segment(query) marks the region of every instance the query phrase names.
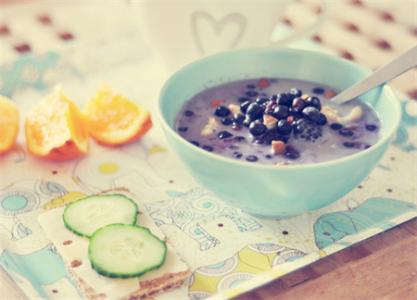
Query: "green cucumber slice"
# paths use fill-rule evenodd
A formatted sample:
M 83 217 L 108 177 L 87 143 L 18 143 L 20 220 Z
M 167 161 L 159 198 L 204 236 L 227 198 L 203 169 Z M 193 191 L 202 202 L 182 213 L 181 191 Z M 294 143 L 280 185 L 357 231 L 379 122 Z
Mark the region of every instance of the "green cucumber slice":
M 96 230 L 104 226 L 115 223 L 132 224 L 136 224 L 138 207 L 134 201 L 123 195 L 119 194 L 108 194 L 104 195 L 99 195 L 91 196 L 81 199 L 70 204 L 65 209 L 63 215 L 63 220 L 66 227 L 73 232 L 78 235 L 86 237 L 91 237 Z
M 161 240 L 150 232 L 147 228 L 135 225 L 117 224 L 110 224 L 96 231 L 90 239 L 88 253 L 92 268 L 102 275 L 114 278 L 128 278 L 140 276 L 149 271 L 159 268 L 165 261 L 167 250 L 166 244 Z

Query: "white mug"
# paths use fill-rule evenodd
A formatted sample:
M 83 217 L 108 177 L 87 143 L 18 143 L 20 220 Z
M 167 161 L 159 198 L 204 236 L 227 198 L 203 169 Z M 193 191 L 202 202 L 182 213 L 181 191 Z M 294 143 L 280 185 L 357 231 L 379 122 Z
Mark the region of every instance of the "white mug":
M 136 15 L 141 26 L 145 38 L 149 43 L 152 49 L 156 52 L 166 65 L 169 71 L 174 71 L 180 67 L 198 58 L 211 54 L 227 50 L 239 48 L 261 47 L 273 45 L 282 45 L 314 31 L 323 19 L 325 8 L 322 0 L 322 12 L 311 26 L 304 30 L 294 32 L 277 41 L 271 41 L 271 34 L 288 7 L 294 0 L 137 0 L 132 0 L 131 4 L 138 13 Z

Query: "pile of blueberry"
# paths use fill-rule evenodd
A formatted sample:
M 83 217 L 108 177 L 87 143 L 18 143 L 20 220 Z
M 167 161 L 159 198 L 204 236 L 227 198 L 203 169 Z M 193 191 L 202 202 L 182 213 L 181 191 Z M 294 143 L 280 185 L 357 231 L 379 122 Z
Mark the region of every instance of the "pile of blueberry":
M 286 144 L 292 135 L 295 139 L 302 139 L 313 142 L 323 135 L 321 127 L 327 123 L 326 116 L 321 111 L 321 104 L 320 99 L 314 96 L 302 97 L 302 91 L 296 88 L 293 88 L 285 93 L 280 93 L 270 97 L 261 95 L 256 98 L 245 98 L 239 99 L 240 105 L 240 113 L 233 115 L 228 107 L 221 105 L 215 108 L 214 115 L 218 117 L 223 125 L 230 126 L 234 130 L 239 130 L 243 127 L 248 127 L 250 132 L 253 137 L 253 142 L 260 144 L 270 144 L 274 141 L 282 141 Z M 222 131 L 218 133 L 218 139 L 227 139 L 234 135 L 228 131 Z

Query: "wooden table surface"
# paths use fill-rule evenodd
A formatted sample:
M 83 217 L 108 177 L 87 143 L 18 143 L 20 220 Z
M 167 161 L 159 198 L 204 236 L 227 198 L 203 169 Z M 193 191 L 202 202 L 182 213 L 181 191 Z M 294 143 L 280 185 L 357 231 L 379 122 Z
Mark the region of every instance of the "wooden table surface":
M 417 218 L 341 251 L 285 276 L 269 284 L 235 298 L 239 300 L 278 299 L 339 300 L 386 299 L 417 300 L 417 295 Z

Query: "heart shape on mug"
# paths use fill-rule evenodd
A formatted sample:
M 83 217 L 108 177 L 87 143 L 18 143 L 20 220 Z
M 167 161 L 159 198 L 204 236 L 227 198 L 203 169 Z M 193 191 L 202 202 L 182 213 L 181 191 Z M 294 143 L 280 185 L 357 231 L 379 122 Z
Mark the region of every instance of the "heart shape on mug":
M 233 49 L 240 41 L 245 31 L 247 21 L 245 17 L 238 13 L 231 13 L 218 20 L 208 13 L 204 11 L 195 11 L 191 16 L 191 28 L 194 42 L 201 55 L 205 55 L 208 51 L 207 50 L 213 47 L 212 43 L 217 42 L 223 42 L 222 49 Z M 216 41 L 213 41 L 214 35 L 210 41 L 209 35 L 214 33 Z M 224 39 L 224 41 L 220 40 Z

